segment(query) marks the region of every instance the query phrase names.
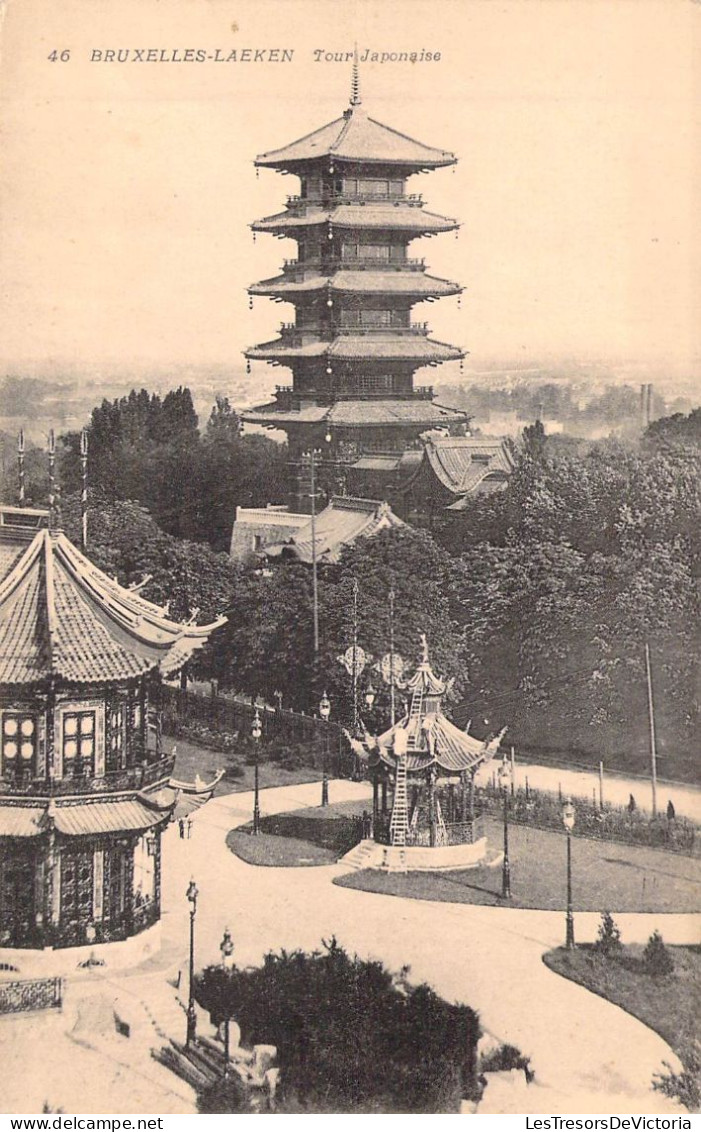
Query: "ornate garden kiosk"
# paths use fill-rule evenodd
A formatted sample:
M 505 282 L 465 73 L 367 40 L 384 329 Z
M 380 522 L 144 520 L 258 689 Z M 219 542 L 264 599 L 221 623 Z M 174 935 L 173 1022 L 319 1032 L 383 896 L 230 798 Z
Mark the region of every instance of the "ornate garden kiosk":
M 430 664 L 426 636 L 422 636 L 422 659 L 406 687 L 410 698 L 408 713 L 379 737 L 366 736 L 362 751 L 373 782 L 373 835 L 352 852 L 350 863 L 395 870 L 465 868 L 483 861 L 487 851 L 481 820 L 474 808 L 474 773 L 496 754 L 503 733 L 489 741 L 481 741 L 456 727 L 442 711 L 442 702 L 448 683 L 436 676 Z
M 162 750 L 159 704 L 160 678 L 174 674 L 224 619 L 203 627 L 171 621 L 164 610 L 105 576 L 58 530 L 50 529 L 48 512 L 0 506 L 0 963 L 13 970 L 56 973 L 94 954 L 110 964 L 129 963 L 159 947 L 161 835 L 171 816 L 185 814 L 210 797 L 215 783 L 180 784 L 171 778 L 174 756 Z

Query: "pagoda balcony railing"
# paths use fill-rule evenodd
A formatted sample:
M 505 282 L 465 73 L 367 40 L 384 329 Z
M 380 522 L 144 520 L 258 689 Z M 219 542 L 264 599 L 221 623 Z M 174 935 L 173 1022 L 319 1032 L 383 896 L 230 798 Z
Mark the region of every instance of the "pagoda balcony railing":
M 372 335 L 395 336 L 429 335 L 430 329 L 428 323 L 411 323 L 410 325 L 396 326 L 346 326 L 340 325 L 335 327 L 335 334 L 358 336 Z
M 434 386 L 420 386 L 410 389 L 394 390 L 396 389 L 368 390 L 359 388 L 355 390 L 344 389 L 324 390 L 307 389 L 303 391 L 295 390 L 293 386 L 276 385 L 276 395 L 279 404 L 290 405 L 295 401 L 311 398 L 318 402 L 331 404 L 336 401 L 349 400 L 368 400 L 372 399 L 381 400 L 395 399 L 412 400 L 434 400 Z
M 471 820 L 436 825 L 434 833 L 434 846 L 438 847 L 451 845 L 472 844 L 484 836 L 483 816 L 477 815 Z M 430 847 L 432 843 L 431 830 L 426 824 L 413 828 L 408 828 L 406 835 L 406 846 Z M 390 814 L 380 815 L 375 818 L 373 835 L 376 842 L 387 845 L 391 844 L 390 827 Z
M 53 797 L 113 793 L 130 790 L 138 790 L 151 785 L 172 774 L 175 759 L 172 754 L 151 763 L 143 763 L 116 771 L 109 771 L 99 777 L 76 776 L 56 779 L 16 776 L 9 778 L 0 778 L 0 796 L 10 796 Z
M 410 193 L 370 192 L 344 192 L 337 192 L 319 193 L 307 196 L 291 195 L 286 198 L 287 205 L 296 209 L 309 205 L 316 208 L 331 204 L 336 205 L 343 204 L 388 202 L 393 203 L 405 203 L 415 206 L 423 206 L 423 198 L 421 194 Z
M 389 271 L 424 271 L 426 266 L 424 258 L 409 258 L 402 260 L 382 260 L 368 256 L 346 256 L 327 259 L 313 258 L 304 260 L 294 259 L 287 259 L 283 261 L 283 271 L 298 272 L 307 268 L 322 269 L 332 272 L 340 269 L 349 268 L 354 270 Z
M 340 325 L 319 327 L 319 325 L 299 326 L 294 323 L 281 323 L 279 329 L 280 336 L 290 343 L 301 344 L 302 336 L 306 336 L 312 340 L 330 341 L 337 336 L 382 336 L 386 337 L 405 336 L 427 336 L 430 332 L 429 323 L 413 323 L 409 325 L 373 326 L 346 326 Z

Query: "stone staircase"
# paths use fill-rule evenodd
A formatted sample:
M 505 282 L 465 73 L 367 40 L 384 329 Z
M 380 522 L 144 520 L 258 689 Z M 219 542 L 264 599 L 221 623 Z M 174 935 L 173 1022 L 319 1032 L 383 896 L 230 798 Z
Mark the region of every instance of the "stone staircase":
M 353 870 L 359 870 L 378 867 L 382 859 L 382 851 L 385 847 L 370 839 L 364 839 L 340 859 L 339 863 L 344 865 Z

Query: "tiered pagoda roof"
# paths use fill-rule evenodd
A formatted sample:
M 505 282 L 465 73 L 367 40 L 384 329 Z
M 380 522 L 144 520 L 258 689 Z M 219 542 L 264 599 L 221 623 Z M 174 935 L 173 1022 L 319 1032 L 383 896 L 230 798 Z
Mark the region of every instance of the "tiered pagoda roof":
M 341 426 L 350 429 L 359 429 L 376 424 L 387 428 L 415 425 L 426 429 L 448 424 L 463 419 L 456 411 L 428 400 L 386 400 L 378 399 L 370 401 L 344 399 L 329 405 L 320 405 L 310 400 L 301 400 L 298 407 L 283 407 L 280 402 L 271 402 L 247 411 L 245 419 L 253 423 L 268 423 L 272 414 L 281 427 L 290 424 L 321 424 Z
M 321 481 L 333 486 L 367 451 L 410 449 L 424 429 L 464 423 L 466 413 L 432 404 L 432 390 L 413 386 L 415 370 L 464 358 L 462 348 L 431 338 L 428 324 L 411 321 L 414 303 L 461 293 L 460 284 L 427 274 L 423 259 L 408 258 L 411 240 L 459 228 L 457 220 L 426 210 L 421 195 L 407 191 L 408 176 L 456 163 L 455 154 L 420 142 L 369 117 L 361 104 L 356 62 L 349 106 L 341 117 L 286 146 L 260 155 L 255 164 L 300 177 L 299 195 L 289 197 L 285 210 L 252 223 L 252 231 L 292 238 L 298 243 L 298 258 L 286 262 L 280 275 L 252 284 L 248 293 L 294 304 L 296 321 L 281 326 L 280 336 L 245 350 L 246 359 L 290 367 L 294 379 L 291 388 L 278 388 L 275 400 L 243 411 L 243 421 L 286 430 L 297 478 L 290 505 L 296 512 L 307 507 L 301 462 L 303 451 L 319 443 L 321 426 L 327 427 Z M 363 483 L 359 490 L 375 497 L 386 485 Z
M 349 270 L 342 267 L 334 274 L 312 274 L 299 279 L 292 273 L 280 275 L 253 285 L 248 289 L 251 295 L 267 296 L 283 300 L 292 298 L 296 295 L 324 291 L 336 292 L 340 294 L 356 294 L 379 295 L 389 292 L 419 299 L 459 294 L 463 290 L 458 284 L 417 271 L 405 272 L 396 267 L 383 270 Z
M 103 573 L 72 545 L 62 532 L 42 529 L 34 533 L 6 526 L 0 532 L 3 557 L 10 568 L 0 583 L 0 684 L 34 684 L 54 675 L 74 683 L 93 684 L 138 677 L 158 667 L 164 676 L 179 670 L 192 653 L 204 645 L 211 632 L 225 621 L 223 617 L 207 626 L 183 625 L 168 619 L 165 610 L 123 587 Z
M 369 117 L 362 107 L 356 87 L 349 109 L 340 117 L 284 147 L 259 155 L 254 163 L 258 166 L 293 171 L 299 164 L 323 157 L 361 163 L 373 162 L 398 165 L 416 170 L 437 168 L 454 164 L 457 159 L 453 153 L 426 145 Z
M 420 205 L 388 200 L 384 203 L 350 204 L 340 202 L 335 206 L 310 208 L 292 204 L 287 211 L 254 222 L 251 226 L 254 231 L 269 232 L 283 237 L 296 229 L 323 225 L 343 229 L 389 229 L 407 232 L 413 236 L 453 230 L 459 226 L 456 220 L 425 211 Z
M 285 359 L 324 358 L 341 360 L 404 361 L 412 362 L 419 366 L 434 364 L 463 357 L 463 352 L 454 346 L 431 339 L 420 334 L 393 334 L 389 331 L 380 334 L 364 335 L 340 334 L 329 341 L 321 340 L 304 341 L 298 334 L 290 334 L 246 350 L 245 356 L 252 360 L 278 361 L 285 365 Z M 455 419 L 464 419 L 464 413 L 454 411 Z

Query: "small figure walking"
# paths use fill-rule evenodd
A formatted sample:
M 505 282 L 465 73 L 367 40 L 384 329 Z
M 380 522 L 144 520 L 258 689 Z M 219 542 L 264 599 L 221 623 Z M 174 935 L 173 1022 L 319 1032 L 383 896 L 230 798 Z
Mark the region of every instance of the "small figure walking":
M 186 834 L 188 840 L 191 836 L 192 826 L 192 819 L 188 817 L 186 821 Z
M 675 808 L 671 799 L 668 801 L 666 813 L 667 819 L 670 822 L 674 821 L 676 816 Z
M 185 824 L 184 819 L 180 818 L 178 821 L 179 833 L 180 839 L 185 839 Z
M 631 792 L 629 796 L 628 809 L 629 813 L 634 813 L 636 809 L 636 805 L 635 798 Z

